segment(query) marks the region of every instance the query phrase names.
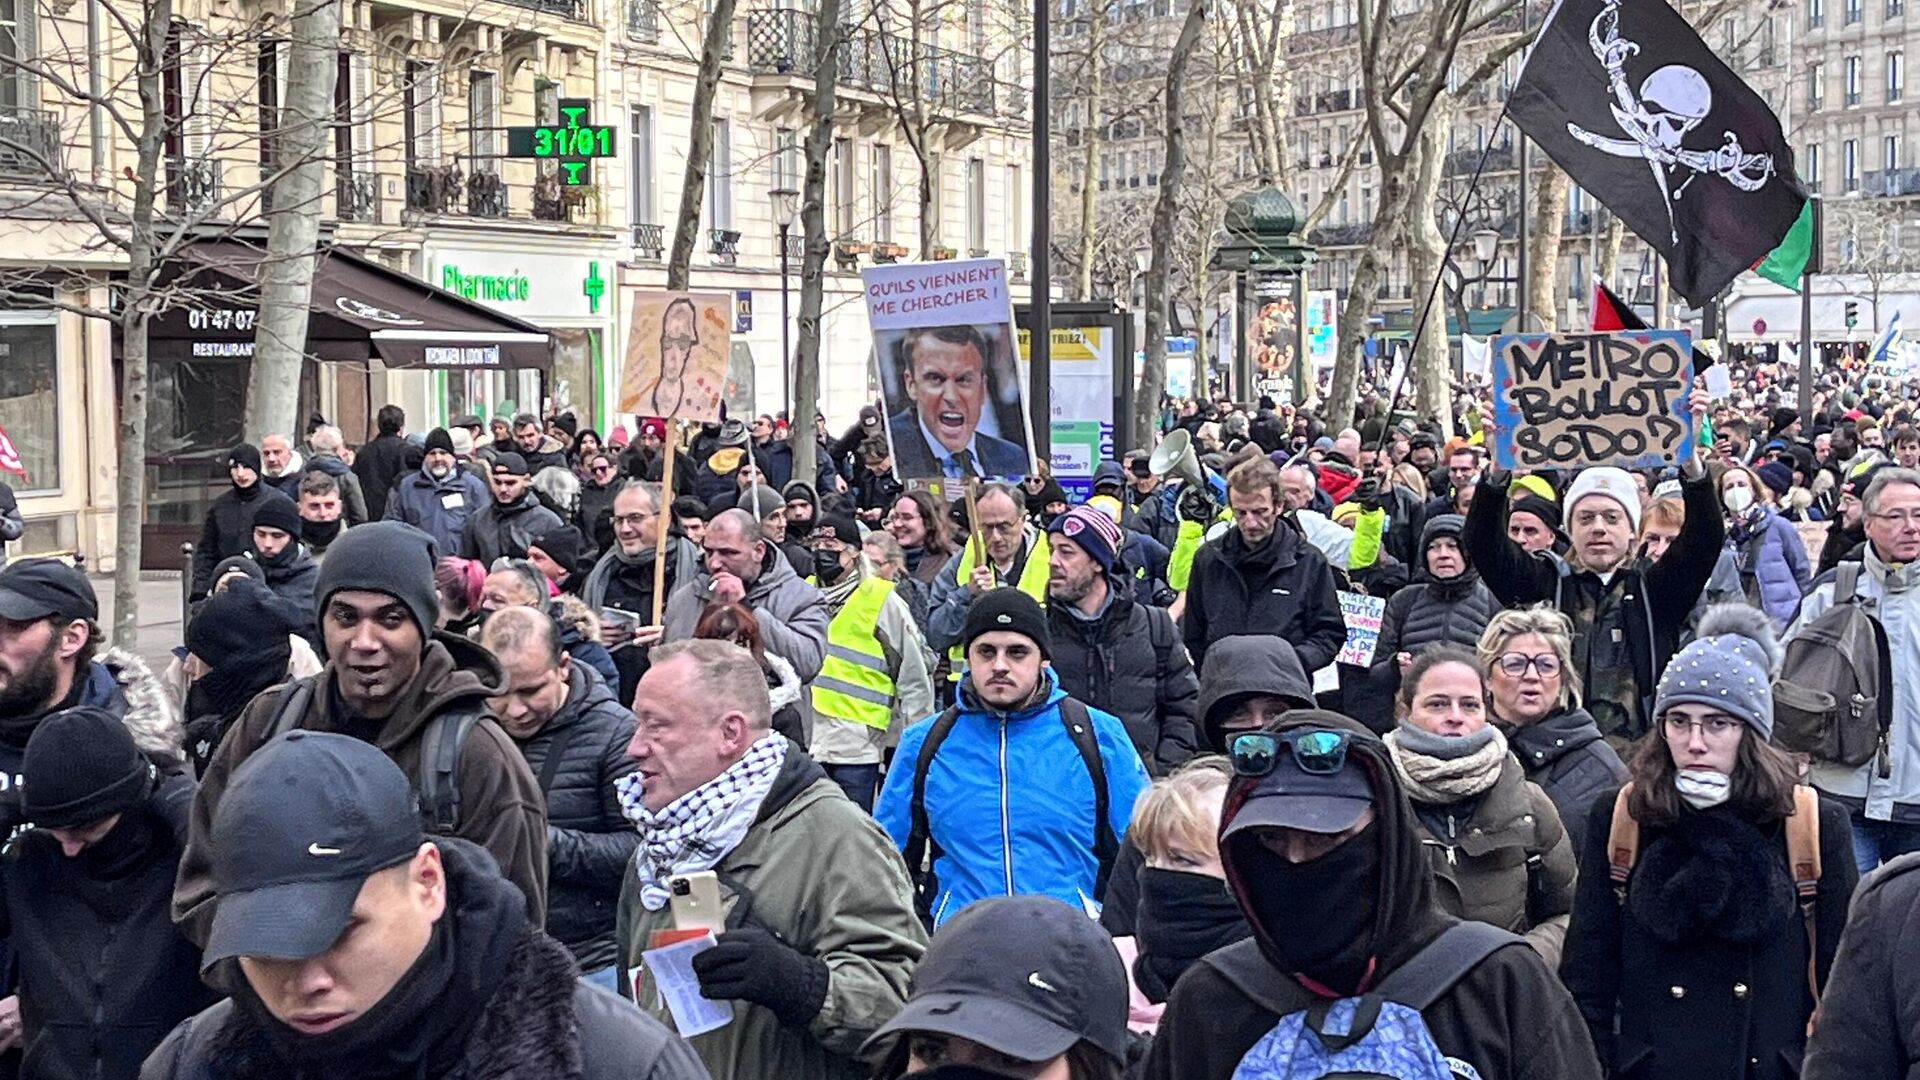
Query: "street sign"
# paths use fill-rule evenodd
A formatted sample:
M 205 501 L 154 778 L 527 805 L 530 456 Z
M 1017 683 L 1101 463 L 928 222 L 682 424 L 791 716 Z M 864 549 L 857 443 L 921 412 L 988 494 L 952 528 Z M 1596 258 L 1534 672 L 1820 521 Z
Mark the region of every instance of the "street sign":
M 507 127 L 507 157 L 557 162 L 562 185 L 582 186 L 592 184 L 591 161 L 596 158 L 609 158 L 615 155 L 615 128 L 611 125 L 590 124 L 591 100 L 582 98 L 563 98 L 558 101 L 559 122 L 552 124 Z

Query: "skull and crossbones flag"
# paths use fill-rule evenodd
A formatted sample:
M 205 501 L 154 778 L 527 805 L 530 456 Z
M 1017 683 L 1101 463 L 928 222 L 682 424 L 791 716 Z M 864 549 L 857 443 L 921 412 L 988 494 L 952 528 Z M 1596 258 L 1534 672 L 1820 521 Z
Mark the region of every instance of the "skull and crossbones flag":
M 1666 259 L 1674 291 L 1699 307 L 1779 245 L 1800 218 L 1807 199 L 1794 171 L 1793 156 L 1778 120 L 1760 96 L 1729 69 L 1665 0 L 1559 0 L 1540 31 L 1508 106 L 1508 114 L 1576 183 L 1606 204 L 1622 221 Z

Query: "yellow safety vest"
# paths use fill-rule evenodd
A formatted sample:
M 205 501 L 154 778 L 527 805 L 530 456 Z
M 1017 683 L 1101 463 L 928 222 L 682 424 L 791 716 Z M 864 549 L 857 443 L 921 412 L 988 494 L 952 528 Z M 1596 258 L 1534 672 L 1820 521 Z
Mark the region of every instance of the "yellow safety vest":
M 871 575 L 857 586 L 830 623 L 826 654 L 820 671 L 811 684 L 811 700 L 815 715 L 853 722 L 883 730 L 889 727 L 895 688 L 883 647 L 877 638 L 877 624 L 884 605 L 894 589 L 893 583 Z
M 1037 533 L 1016 587 L 1044 607 L 1046 603 L 1046 589 L 1050 573 L 1050 549 L 1046 533 Z M 962 547 L 962 555 L 957 568 L 957 579 L 963 587 L 969 582 L 974 566 L 974 545 L 968 543 Z M 950 667 L 948 682 L 958 683 L 965 664 L 965 653 L 962 645 L 957 643 L 949 649 Z

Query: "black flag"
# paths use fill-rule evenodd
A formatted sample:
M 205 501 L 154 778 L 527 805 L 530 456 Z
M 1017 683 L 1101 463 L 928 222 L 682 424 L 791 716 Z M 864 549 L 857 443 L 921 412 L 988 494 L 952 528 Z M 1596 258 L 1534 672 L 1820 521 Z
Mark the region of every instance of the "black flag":
M 1507 108 L 1513 119 L 1575 182 L 1598 198 L 1668 261 L 1673 290 L 1698 308 L 1774 249 L 1799 219 L 1806 200 L 1779 122 L 1762 98 L 1733 73 L 1665 0 L 1559 0 L 1542 28 Z

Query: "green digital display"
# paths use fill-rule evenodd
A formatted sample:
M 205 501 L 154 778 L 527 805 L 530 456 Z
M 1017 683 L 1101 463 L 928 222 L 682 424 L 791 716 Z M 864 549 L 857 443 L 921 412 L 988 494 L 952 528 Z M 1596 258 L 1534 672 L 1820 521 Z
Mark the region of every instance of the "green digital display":
M 558 105 L 560 123 L 507 127 L 507 157 L 554 161 L 560 163 L 562 183 L 573 186 L 591 183 L 591 159 L 614 157 L 616 143 L 614 126 L 589 124 L 590 102 L 586 99 L 561 99 Z

